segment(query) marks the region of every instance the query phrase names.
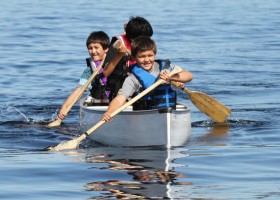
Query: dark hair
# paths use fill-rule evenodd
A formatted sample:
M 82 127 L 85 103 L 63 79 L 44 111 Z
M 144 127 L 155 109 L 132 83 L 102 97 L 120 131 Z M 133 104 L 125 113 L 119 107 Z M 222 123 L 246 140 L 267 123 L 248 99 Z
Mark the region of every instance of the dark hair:
M 125 28 L 126 35 L 128 39 L 133 39 L 139 36 L 144 36 L 151 37 L 153 34 L 153 30 L 151 25 L 145 18 L 136 16 L 138 17 L 130 17 L 130 19 Z
M 145 36 L 141 36 L 134 39 L 131 44 L 131 55 L 135 57 L 139 51 L 140 52 L 150 50 L 152 50 L 156 55 L 157 51 L 157 47 L 155 42 L 149 37 Z
M 87 48 L 89 44 L 94 43 L 100 43 L 104 50 L 105 49 L 110 47 L 110 39 L 109 37 L 105 32 L 101 31 L 94 31 L 96 32 L 92 32 L 88 37 L 86 43 Z

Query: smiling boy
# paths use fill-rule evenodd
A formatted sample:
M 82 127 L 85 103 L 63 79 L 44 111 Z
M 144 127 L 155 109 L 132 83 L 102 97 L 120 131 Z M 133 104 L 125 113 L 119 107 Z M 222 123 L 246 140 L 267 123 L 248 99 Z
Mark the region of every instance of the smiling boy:
M 174 81 L 184 83 L 192 80 L 192 74 L 184 70 L 172 76 L 169 75 L 171 70 L 170 63 L 166 62 L 157 61 L 155 60 L 157 51 L 156 43 L 149 37 L 142 36 L 136 38 L 132 41 L 131 48 L 131 53 L 137 63 L 132 67 L 132 72 L 125 80 L 120 93 L 113 99 L 104 115 L 103 114 L 102 120 L 107 121 L 112 121 L 111 113 L 122 106 L 122 105 L 136 93 L 142 90 L 147 88 L 151 85 L 156 81 L 158 77 L 166 81 L 166 84 L 164 84 L 155 89 L 156 90 L 149 94 L 144 97 L 144 101 L 148 104 L 148 108 L 171 107 L 176 107 L 176 92 L 172 90 L 170 85 L 170 81 Z
M 67 113 L 67 109 L 71 104 L 74 100 L 77 95 L 81 92 L 82 88 L 90 77 L 99 66 L 103 59 L 105 59 L 107 53 L 110 45 L 110 38 L 105 32 L 101 31 L 93 31 L 88 37 L 86 41 L 86 45 L 90 58 L 87 58 L 87 66 L 82 75 L 79 81 L 78 85 L 67 98 L 64 103 L 61 107 L 57 116 L 57 118 L 61 120 L 65 119 Z M 91 92 L 91 96 L 97 99 L 101 99 L 108 98 L 105 93 L 106 78 L 97 76 L 93 82 L 88 88 Z M 98 72 L 101 73 L 103 69 Z

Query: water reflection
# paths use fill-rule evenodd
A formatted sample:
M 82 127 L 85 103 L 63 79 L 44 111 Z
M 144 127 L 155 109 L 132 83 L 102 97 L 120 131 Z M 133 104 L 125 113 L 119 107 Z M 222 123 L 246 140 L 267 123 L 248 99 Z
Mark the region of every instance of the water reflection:
M 211 138 L 224 137 L 228 135 L 228 130 L 229 132 L 230 125 L 225 123 L 226 124 L 219 124 L 212 127 L 211 128 L 208 133 L 203 136 L 205 138 Z
M 181 166 L 175 162 L 176 159 L 189 156 L 187 153 L 182 151 L 182 149 L 168 149 L 128 148 L 106 148 L 95 148 L 91 151 L 89 150 L 86 154 L 86 162 L 97 163 L 106 163 L 106 167 L 101 167 L 102 170 L 116 170 L 125 172 L 132 179 L 128 180 L 120 180 L 120 176 L 117 180 L 97 181 L 86 184 L 86 190 L 91 191 L 106 191 L 111 192 L 102 196 L 102 198 L 110 198 L 110 197 L 131 199 L 166 198 L 174 198 L 173 187 L 183 185 L 191 185 L 191 182 L 179 182 L 178 179 L 183 178 L 183 174 L 175 171 L 175 167 Z M 176 196 L 180 195 L 176 191 Z M 101 197 L 95 197 L 95 199 Z

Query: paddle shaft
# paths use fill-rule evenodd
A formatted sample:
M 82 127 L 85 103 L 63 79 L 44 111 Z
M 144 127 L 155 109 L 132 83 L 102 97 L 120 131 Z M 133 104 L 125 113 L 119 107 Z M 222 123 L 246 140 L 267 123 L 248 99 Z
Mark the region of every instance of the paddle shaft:
M 94 72 L 83 86 L 80 91 L 79 91 L 77 95 L 74 96 L 74 98 L 69 104 L 66 108 L 65 110 L 65 114 L 66 116 L 76 102 L 79 100 L 84 93 L 88 86 L 93 80 L 96 76 L 102 67 L 102 66 L 104 62 L 105 58 L 104 58 L 100 64 L 99 65 L 99 66 Z M 53 127 L 60 126 L 60 125 L 62 121 L 61 119 L 57 117 L 58 118 L 54 121 L 48 124 L 48 127 Z
M 66 109 L 66 114 L 70 111 L 72 107 L 81 97 L 82 96 L 89 85 L 93 80 L 96 76 L 102 67 L 102 66 L 104 62 L 105 58 L 104 58 L 101 63 L 100 63 L 98 67 L 94 72 L 83 86 L 81 89 L 81 90 L 75 97 L 71 103 Z
M 104 62 L 105 58 L 104 58 L 97 69 L 94 72 L 83 86 L 79 92 L 70 103 L 66 108 L 65 110 L 65 114 L 66 116 L 69 111 L 70 111 L 73 106 L 81 97 L 82 96 L 89 85 L 93 80 L 96 76 L 102 67 L 102 66 Z M 56 119 L 61 122 L 62 120 L 58 118 Z

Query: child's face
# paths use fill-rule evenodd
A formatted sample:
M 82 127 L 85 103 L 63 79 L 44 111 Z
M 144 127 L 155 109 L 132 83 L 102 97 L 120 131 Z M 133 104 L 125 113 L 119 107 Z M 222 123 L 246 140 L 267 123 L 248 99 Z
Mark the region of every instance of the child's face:
M 103 59 L 105 56 L 108 50 L 109 49 L 103 49 L 103 48 L 100 43 L 90 43 L 88 46 L 88 52 L 91 57 L 94 61 L 99 61 L 103 60 Z
M 155 60 L 155 55 L 154 51 L 150 50 L 148 50 L 146 51 L 138 52 L 135 58 L 136 61 L 138 65 L 142 67 L 145 70 L 149 72 L 151 71 Z

